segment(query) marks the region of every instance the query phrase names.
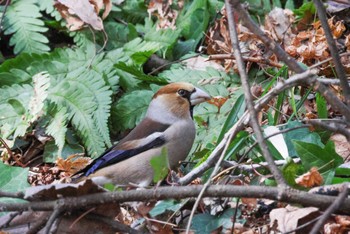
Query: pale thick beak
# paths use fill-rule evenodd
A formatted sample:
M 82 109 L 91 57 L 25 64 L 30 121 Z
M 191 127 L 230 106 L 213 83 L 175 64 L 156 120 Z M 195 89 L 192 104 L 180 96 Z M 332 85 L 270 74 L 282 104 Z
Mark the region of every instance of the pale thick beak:
M 196 88 L 195 92 L 192 93 L 190 99 L 191 105 L 193 106 L 203 102 L 207 101 L 211 99 L 211 96 L 209 95 L 204 91 L 198 88 Z

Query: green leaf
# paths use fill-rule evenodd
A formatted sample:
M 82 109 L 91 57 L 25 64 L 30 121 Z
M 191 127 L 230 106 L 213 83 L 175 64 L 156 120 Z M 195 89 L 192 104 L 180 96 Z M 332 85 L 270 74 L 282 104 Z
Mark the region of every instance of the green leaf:
M 19 115 L 24 115 L 26 113 L 26 109 L 24 107 L 21 102 L 16 99 L 8 99 L 8 104 L 10 104 L 15 112 Z
M 122 98 L 119 99 L 118 103 L 112 106 L 112 112 L 111 119 L 114 131 L 121 131 L 127 129 L 131 129 L 139 123 L 146 113 L 149 104 L 154 93 L 149 90 L 140 90 L 125 94 Z
M 148 213 L 153 217 L 162 214 L 167 211 L 171 211 L 175 212 L 179 210 L 187 201 L 187 200 L 180 202 L 176 200 L 170 199 L 168 200 L 164 200 L 157 203 L 156 206 Z
M 148 42 L 153 42 L 158 43 L 163 47 L 158 51 L 161 53 L 162 57 L 168 57 L 167 54 L 172 54 L 172 50 L 177 40 L 180 35 L 180 30 L 178 29 L 172 30 L 174 29 L 157 29 L 157 27 L 150 19 L 146 18 L 145 21 L 145 31 L 144 40 Z
M 324 146 L 319 135 L 316 133 L 311 132 L 306 128 L 299 128 L 301 129 L 296 129 L 283 134 L 286 143 L 288 148 L 288 154 L 291 158 L 297 155 L 294 145 L 292 141 L 295 140 L 312 143 L 323 147 Z M 282 130 L 287 129 L 302 125 L 303 124 L 297 121 L 292 121 L 294 122 L 289 122 L 280 129 Z
M 47 45 L 49 41 L 42 33 L 47 31 L 49 29 L 44 26 L 44 22 L 40 19 L 42 16 L 40 12 L 39 7 L 36 5 L 37 1 L 35 0 L 28 0 L 24 1 L 18 0 L 14 0 L 8 7 L 7 11 L 4 18 L 4 34 L 8 35 L 12 34 L 9 44 L 10 46 L 14 46 L 14 53 L 17 54 L 24 52 L 31 53 L 41 53 L 49 51 L 50 49 Z
M 241 116 L 244 112 L 245 108 L 245 103 L 244 94 L 240 95 L 242 96 L 239 96 L 231 110 L 223 126 L 219 136 L 218 139 L 218 143 L 221 142 L 222 138 L 223 138 L 225 133 L 232 127 Z
M 287 0 L 285 5 L 285 9 L 294 10 L 295 9 L 294 0 Z
M 305 169 L 309 170 L 313 167 L 317 167 L 321 172 L 325 172 L 329 170 L 333 170 L 337 167 L 343 163 L 342 157 L 338 155 L 335 151 L 334 144 L 333 142 L 329 141 L 325 147 L 321 147 L 315 144 L 305 142 L 293 140 L 293 143 L 297 153 L 300 158 Z
M 240 131 L 237 135 L 232 141 L 229 146 L 226 154 L 225 159 L 237 160 L 236 154 L 244 147 L 247 145 L 247 140 L 249 137 L 249 133 L 245 131 Z
M 193 39 L 197 41 L 197 43 L 201 37 L 202 39 L 204 33 L 208 26 L 209 21 L 208 2 L 207 0 L 194 0 L 188 8 L 189 9 L 183 10 L 184 14 L 181 14 L 177 19 L 177 27 L 181 29 L 182 30 L 182 34 L 187 40 L 189 39 Z
M 300 165 L 296 164 L 291 158 L 288 158 L 287 161 L 288 162 L 284 165 L 282 170 L 283 176 L 286 180 L 287 182 L 290 186 L 294 186 L 296 184 L 295 179 L 297 175 L 299 170 L 300 170 Z
M 0 190 L 8 192 L 17 192 L 22 191 L 26 188 L 30 187 L 30 185 L 27 181 L 28 174 L 29 168 L 25 168 L 10 166 L 6 165 L 0 161 Z
M 303 3 L 303 4 L 300 8 L 293 10 L 293 12 L 296 16 L 296 19 L 299 20 L 303 18 L 308 14 L 312 14 L 312 15 L 316 13 L 316 9 L 314 4 L 311 0 L 310 2 Z
M 235 209 L 230 208 L 226 210 L 225 209 L 224 213 L 219 216 L 216 216 L 208 214 L 198 214 L 193 217 L 191 228 L 192 229 L 197 233 L 205 234 L 209 234 L 216 229 L 220 227 L 225 227 L 223 228 L 228 229 L 232 228 L 232 218 L 235 212 Z M 237 210 L 237 215 L 236 222 L 243 223 L 246 221 L 244 220 L 239 218 L 241 214 L 241 210 Z
M 169 164 L 168 160 L 168 156 L 166 147 L 163 147 L 161 151 L 161 155 L 154 157 L 150 160 L 150 163 L 152 167 L 154 172 L 153 181 L 155 183 L 162 180 L 167 176 L 169 168 L 168 170 L 168 166 Z
M 151 83 L 162 84 L 166 84 L 168 83 L 165 78 L 160 78 L 153 76 L 147 75 L 145 74 L 136 67 L 134 66 L 129 66 L 124 63 L 124 62 L 120 62 L 114 65 L 114 67 L 119 69 L 132 75 L 136 79 Z
M 316 93 L 316 102 L 318 118 L 324 118 L 324 119 L 328 117 L 327 103 L 325 99 L 320 93 Z

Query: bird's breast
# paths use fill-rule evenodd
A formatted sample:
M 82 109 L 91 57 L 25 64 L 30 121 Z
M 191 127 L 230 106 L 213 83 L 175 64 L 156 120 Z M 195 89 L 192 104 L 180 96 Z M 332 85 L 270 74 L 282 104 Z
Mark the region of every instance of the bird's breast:
M 165 132 L 165 137 L 167 142 L 166 147 L 167 145 L 169 165 L 172 169 L 176 169 L 181 161 L 185 160 L 189 153 L 192 147 L 195 137 L 195 126 L 192 120 L 180 121 L 174 124 L 169 128 Z

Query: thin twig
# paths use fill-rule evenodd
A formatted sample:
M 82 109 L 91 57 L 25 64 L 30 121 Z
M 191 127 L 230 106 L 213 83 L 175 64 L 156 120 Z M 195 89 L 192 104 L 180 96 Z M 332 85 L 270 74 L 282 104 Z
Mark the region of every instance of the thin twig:
M 300 66 L 297 61 L 287 54 L 277 43 L 267 36 L 251 18 L 245 9 L 241 5 L 239 0 L 232 0 L 233 5 L 237 11 L 239 15 L 241 20 L 243 20 L 244 25 L 260 39 L 268 48 L 274 52 L 278 59 L 282 61 L 293 71 L 297 73 L 301 73 L 306 70 Z M 331 104 L 333 108 L 337 109 L 340 113 L 344 115 L 347 120 L 350 121 L 350 108 L 346 105 L 331 91 L 324 85 L 316 80 L 316 76 L 313 76 L 306 80 L 305 79 L 305 84 L 312 86 L 324 96 L 327 101 Z
M 316 68 L 319 66 L 321 66 L 321 65 L 330 61 L 334 59 L 331 57 L 329 58 L 328 58 L 319 62 L 315 64 L 310 66 L 309 69 Z M 350 52 L 345 52 L 339 55 L 341 57 L 350 55 Z
M 215 148 L 205 162 L 193 169 L 187 174 L 183 177 L 178 180 L 177 182 L 182 185 L 188 184 L 195 179 L 203 174 L 207 170 L 213 166 L 217 162 L 218 158 L 221 154 L 223 149 L 227 142 L 230 135 L 234 137 L 240 132 L 249 121 L 250 116 L 248 111 L 245 111 L 243 115 L 239 119 L 224 136 L 222 140 Z M 274 88 L 269 91 L 266 95 L 261 98 L 256 102 L 255 108 L 258 112 L 266 105 L 275 97 L 284 91 L 292 87 L 302 84 L 314 74 L 313 71 L 308 70 L 303 73 L 293 75 L 287 80 L 278 82 Z
M 243 60 L 257 63 L 264 64 L 272 66 L 279 68 L 282 68 L 283 66 L 284 65 L 279 63 L 273 62 L 262 57 L 250 57 L 242 56 Z M 210 55 L 208 58 L 208 60 L 220 60 L 231 59 L 235 59 L 235 56 L 232 54 L 213 54 L 215 55 Z
M 240 164 L 234 161 L 223 161 L 221 165 L 221 166 L 227 168 L 221 172 L 214 178 L 212 179 L 214 180 L 219 176 L 233 169 L 236 169 L 249 172 L 253 170 L 255 170 L 259 169 L 263 167 L 267 167 L 269 163 L 265 162 L 250 164 Z M 285 160 L 277 160 L 275 161 L 274 161 L 277 166 L 282 166 L 284 165 L 289 161 Z M 300 158 L 294 158 L 292 159 L 294 163 L 299 163 L 301 162 Z
M 87 208 L 103 204 L 117 203 L 131 201 L 148 201 L 152 200 L 177 199 L 197 197 L 203 188 L 202 184 L 190 186 L 161 187 L 149 189 L 109 192 L 92 194 L 75 197 L 69 197 L 61 198 L 57 200 L 41 201 L 34 201 L 23 203 L 18 203 L 10 202 L 6 203 L 0 202 L 0 212 L 7 211 L 51 211 L 57 207 L 58 200 L 60 201 L 62 212 L 67 211 L 73 211 L 81 208 L 82 206 Z M 334 202 L 334 196 L 313 194 L 289 188 L 283 189 L 286 196 L 280 196 L 280 192 L 281 188 L 264 186 L 248 186 L 226 185 L 211 185 L 205 190 L 203 197 L 238 197 L 263 198 L 282 201 L 280 202 L 297 203 L 306 206 L 313 206 L 325 209 Z M 348 214 L 350 213 L 350 199 L 346 199 L 341 207 L 339 207 L 339 211 Z
M 343 135 L 347 138 L 348 141 L 350 141 L 350 132 L 346 127 L 350 125 L 344 122 L 339 124 L 335 121 L 329 120 L 324 121 L 320 119 L 306 119 L 302 121 L 304 122 L 327 130 L 334 132 L 339 133 Z
M 283 234 L 287 234 L 296 233 L 296 231 L 300 230 L 306 227 L 315 222 L 321 218 L 321 216 L 317 217 L 316 218 L 309 221 L 303 224 L 292 230 L 285 232 L 283 232 Z
M 250 87 L 244 65 L 239 45 L 237 32 L 234 21 L 233 11 L 233 7 L 230 0 L 225 0 L 225 4 L 227 15 L 230 35 L 232 46 L 236 58 L 237 64 L 241 79 L 241 82 L 244 90 L 246 102 L 251 116 L 250 123 L 255 133 L 256 137 L 266 161 L 268 162 L 269 168 L 273 175 L 279 186 L 288 186 L 281 172 L 275 164 L 272 156 L 269 150 L 265 139 L 262 132 L 259 124 L 257 120 L 257 113 L 255 109 Z
M 224 148 L 212 172 L 206 182 L 203 186 L 202 189 L 196 199 L 195 204 L 194 204 L 189 217 L 186 229 L 186 234 L 188 234 L 190 230 L 191 223 L 195 212 L 199 204 L 199 203 L 203 196 L 207 188 L 208 188 L 212 181 L 212 179 L 217 173 L 220 167 L 220 165 L 224 158 L 226 154 L 226 152 L 229 146 L 229 141 L 230 143 L 233 137 L 233 133 L 231 133 L 228 137 L 228 139 Z
M 310 233 L 313 234 L 317 234 L 322 226 L 333 212 L 337 210 L 340 206 L 341 207 L 348 194 L 348 189 L 349 185 L 348 183 L 344 183 L 343 188 L 343 190 L 330 206 L 327 209 L 321 217 L 313 227 Z
M 334 40 L 333 35 L 328 24 L 328 21 L 326 16 L 326 12 L 322 2 L 319 0 L 315 0 L 312 2 L 314 2 L 317 12 L 319 18 L 326 37 L 327 42 L 335 67 L 336 72 L 340 80 L 340 85 L 341 85 L 347 106 L 350 108 L 350 87 L 346 78 L 346 73 L 344 68 L 340 60 L 340 58 L 339 53 Z
M 265 137 L 266 140 L 274 136 L 285 133 L 291 131 L 302 128 L 307 128 L 311 126 L 310 124 L 305 124 L 305 125 L 293 127 L 294 128 L 290 128 L 278 131 L 278 132 L 271 134 Z M 258 143 L 257 141 L 252 144 L 254 145 L 251 145 L 249 149 L 245 152 L 243 156 L 242 156 L 243 158 L 247 156 L 250 152 Z
M 13 198 L 25 199 L 24 198 L 24 193 L 22 192 L 11 192 L 1 191 L 0 189 L 0 197 Z
M 2 224 L 4 225 L 0 225 L 0 230 L 2 230 L 4 228 L 8 227 L 14 218 L 18 217 L 17 216 L 22 214 L 24 212 L 13 212 L 9 214 L 9 217 L 7 221 Z
M 49 234 L 54 223 L 62 212 L 59 206 L 57 206 L 51 214 L 45 226 L 44 231 L 45 234 Z

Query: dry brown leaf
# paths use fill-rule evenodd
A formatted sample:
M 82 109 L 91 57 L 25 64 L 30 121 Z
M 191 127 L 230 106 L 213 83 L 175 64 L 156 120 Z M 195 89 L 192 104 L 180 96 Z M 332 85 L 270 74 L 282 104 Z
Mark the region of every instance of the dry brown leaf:
M 279 231 L 283 233 L 286 232 L 294 230 L 298 227 L 319 216 L 319 213 L 318 208 L 313 207 L 301 208 L 295 207 L 288 205 L 287 207 L 283 208 L 273 209 L 270 213 L 270 221 L 271 219 L 270 225 L 272 226 L 273 225 L 275 220 L 277 220 L 278 227 L 277 227 Z M 309 225 L 302 229 L 297 232 L 298 233 L 308 233 L 308 228 L 313 228 L 311 224 L 311 227 Z
M 225 103 L 228 99 L 227 97 L 217 96 L 213 97 L 211 100 L 207 101 L 210 104 L 215 105 L 218 109 L 218 113 L 219 113 L 221 108 Z
M 335 134 L 331 136 L 330 140 L 334 141 L 336 153 L 340 155 L 341 157 L 345 159 L 349 157 L 350 153 L 350 144 L 344 135 L 340 134 Z
M 84 24 L 88 24 L 96 30 L 103 30 L 103 24 L 101 19 L 98 15 L 99 6 L 97 1 L 81 0 L 74 1 L 66 0 L 58 0 L 55 4 L 56 9 L 59 11 L 63 18 L 67 19 L 67 27 L 72 31 L 81 29 Z
M 61 171 L 67 172 L 68 174 L 72 175 L 80 170 L 84 168 L 90 163 L 92 159 L 88 157 L 78 157 L 81 155 L 77 154 L 72 154 L 74 155 L 71 155 L 65 159 L 59 157 L 56 161 L 56 168 Z
M 321 185 L 323 181 L 323 178 L 321 174 L 319 173 L 317 168 L 315 167 L 313 167 L 306 173 L 300 176 L 295 180 L 298 185 L 309 188 Z
M 169 28 L 174 30 L 175 28 L 176 30 L 176 20 L 178 15 L 178 11 L 172 8 L 171 6 L 174 2 L 172 0 L 168 1 L 156 0 L 149 1 L 149 2 L 147 11 L 149 15 L 150 18 L 152 14 L 158 18 L 157 25 L 157 29 L 165 29 Z M 179 9 L 182 9 L 183 5 L 183 1 L 177 1 L 177 5 Z
M 343 234 L 343 232 L 341 232 L 341 225 L 334 223 L 326 223 L 323 228 L 324 234 Z

